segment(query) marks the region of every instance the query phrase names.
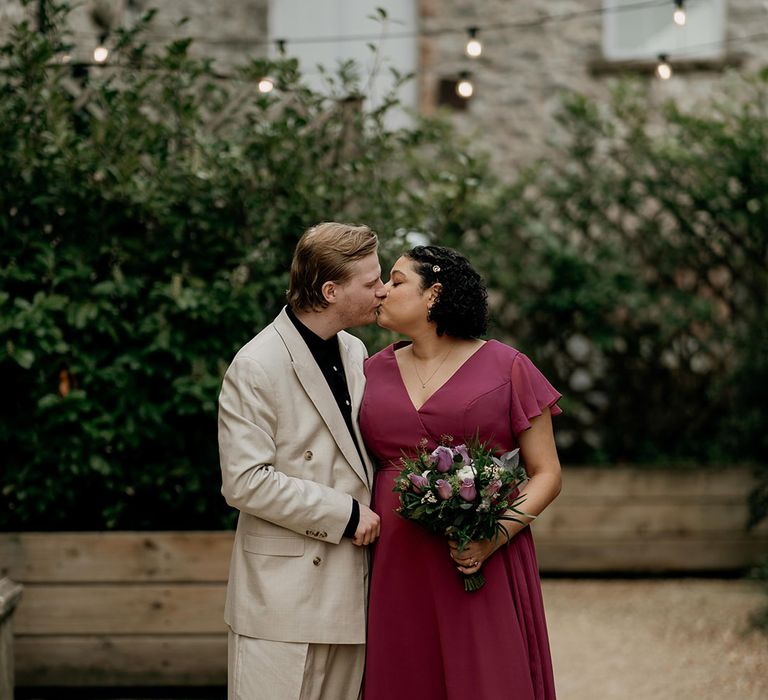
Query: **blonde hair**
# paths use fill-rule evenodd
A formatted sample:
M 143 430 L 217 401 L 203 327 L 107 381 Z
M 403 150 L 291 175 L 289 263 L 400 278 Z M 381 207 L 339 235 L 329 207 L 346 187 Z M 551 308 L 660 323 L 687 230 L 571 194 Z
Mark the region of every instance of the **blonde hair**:
M 334 222 L 324 222 L 310 228 L 302 235 L 295 249 L 290 272 L 290 284 L 287 294 L 287 301 L 290 307 L 295 310 L 321 309 L 329 306 L 322 293 L 322 285 L 329 281 L 344 284 L 351 277 L 351 267 L 354 262 L 376 252 L 378 244 L 377 235 L 367 226 L 346 224 Z

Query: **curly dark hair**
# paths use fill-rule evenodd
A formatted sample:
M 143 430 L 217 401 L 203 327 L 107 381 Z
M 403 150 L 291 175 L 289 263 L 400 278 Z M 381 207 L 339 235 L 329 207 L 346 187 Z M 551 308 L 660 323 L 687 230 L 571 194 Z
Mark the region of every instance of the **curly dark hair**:
M 488 318 L 487 293 L 483 280 L 463 255 L 447 246 L 415 246 L 404 256 L 415 263 L 415 268 L 421 279 L 421 289 L 425 290 L 435 283 L 441 283 L 441 289 L 437 298 L 429 313 L 429 320 L 436 322 L 436 334 L 468 339 L 476 338 L 486 333 Z

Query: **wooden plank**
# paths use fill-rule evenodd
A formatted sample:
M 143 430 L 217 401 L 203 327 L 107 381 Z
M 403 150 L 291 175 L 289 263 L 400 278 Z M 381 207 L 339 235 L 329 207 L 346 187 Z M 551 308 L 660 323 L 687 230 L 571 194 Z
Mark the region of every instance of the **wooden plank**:
M 743 538 L 735 536 L 728 540 L 717 542 L 709 538 L 596 538 L 580 537 L 568 538 L 561 536 L 549 538 L 545 537 L 536 537 L 537 556 L 540 570 L 544 573 L 595 573 L 602 574 L 615 572 L 638 573 L 703 572 L 736 572 L 745 570 L 768 551 L 768 537 Z
M 14 637 L 11 619 L 9 618 L 0 624 L 0 698 L 12 698 L 15 685 L 15 669 L 14 658 L 15 656 Z
M 542 519 L 542 527 L 568 531 L 574 526 L 587 531 L 593 524 L 600 531 L 615 527 L 624 532 L 684 532 L 701 527 L 708 531 L 741 529 L 741 520 L 746 518 L 746 498 L 754 483 L 753 475 L 746 469 L 673 471 L 614 468 L 565 468 L 563 492 Z M 126 580 L 153 582 L 217 582 L 226 581 L 233 536 L 231 532 L 99 532 L 93 533 L 0 533 L 0 576 L 8 576 L 20 582 L 117 582 Z M 643 523 L 642 507 L 656 507 L 676 503 Z M 701 516 L 702 511 L 686 511 L 681 508 L 689 504 L 711 509 L 710 517 Z
M 112 533 L 0 533 L 0 571 L 27 585 L 15 617 L 18 683 L 24 685 L 223 685 L 226 672 L 226 642 L 223 606 L 233 532 L 120 532 Z M 746 471 L 669 473 L 631 470 L 565 470 L 565 491 L 533 526 L 541 571 L 554 574 L 663 573 L 699 571 L 718 572 L 743 570 L 768 549 L 768 523 L 751 533 L 743 532 L 747 495 L 752 483 Z
M 212 584 L 68 585 L 29 584 L 25 587 L 24 596 L 17 609 L 14 621 L 16 633 L 21 635 L 80 634 L 195 634 L 220 633 L 226 630 L 223 615 L 226 588 L 224 584 Z
M 70 636 L 16 637 L 16 658 L 17 684 L 21 686 L 122 686 L 167 685 L 206 686 L 225 685 L 227 678 L 227 634 L 193 636 L 94 636 L 76 637 Z
M 693 535 L 707 535 L 718 541 L 745 536 L 748 511 L 746 503 L 728 504 L 713 501 L 708 503 L 682 503 L 663 501 L 638 502 L 635 498 L 616 503 L 577 503 L 574 499 L 564 500 L 558 498 L 537 518 L 532 527 L 535 533 L 553 537 L 561 533 L 568 537 L 577 534 L 588 536 L 626 537 L 656 535 L 687 537 Z M 768 520 L 753 530 L 753 536 L 768 534 Z
M 747 468 L 672 468 L 666 469 L 637 467 L 633 468 L 615 467 L 598 468 L 590 467 L 569 467 L 565 465 L 563 469 L 563 498 L 587 498 L 601 500 L 607 498 L 646 498 L 650 499 L 665 498 L 684 501 L 701 498 L 709 500 L 715 497 L 743 503 L 756 484 L 755 476 Z
M 1 578 L 0 583 L 0 698 L 12 698 L 15 681 L 14 658 L 14 645 L 13 622 L 15 611 L 22 593 L 22 586 L 6 578 Z
M 0 533 L 0 577 L 7 576 L 22 583 L 45 582 L 118 582 L 126 580 L 156 582 L 221 582 L 227 580 L 230 554 L 234 535 L 229 531 L 215 532 L 123 532 L 63 533 Z

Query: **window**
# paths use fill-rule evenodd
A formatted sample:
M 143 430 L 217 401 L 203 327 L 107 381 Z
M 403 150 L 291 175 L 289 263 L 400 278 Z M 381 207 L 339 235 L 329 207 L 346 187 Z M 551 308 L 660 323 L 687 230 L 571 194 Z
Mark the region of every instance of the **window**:
M 371 102 L 368 106 L 375 106 L 388 92 L 394 81 L 389 69 L 394 68 L 404 74 L 415 72 L 417 67 L 417 26 L 416 5 L 414 0 L 280 0 L 270 0 L 268 22 L 270 40 L 285 39 L 287 55 L 299 59 L 302 72 L 308 84 L 314 89 L 323 90 L 325 83 L 316 65 L 321 64 L 333 75 L 341 62 L 351 59 L 359 65 L 363 88 L 368 86 L 366 93 Z M 410 81 L 401 88 L 399 97 L 404 107 L 416 108 L 416 81 Z M 380 65 L 369 86 L 368 78 L 374 68 L 374 56 L 367 44 L 375 44 L 380 52 Z M 378 15 L 377 7 L 385 8 L 389 17 L 386 26 L 370 18 Z M 372 38 L 355 39 L 355 37 L 379 37 L 383 40 Z
M 683 5 L 686 15 L 685 26 L 679 26 L 673 22 L 673 13 L 676 8 L 675 2 L 639 7 L 638 0 L 603 0 L 603 53 L 607 60 L 655 60 L 660 54 L 667 54 L 674 58 L 693 59 L 719 58 L 724 54 L 725 18 L 725 0 L 686 0 Z

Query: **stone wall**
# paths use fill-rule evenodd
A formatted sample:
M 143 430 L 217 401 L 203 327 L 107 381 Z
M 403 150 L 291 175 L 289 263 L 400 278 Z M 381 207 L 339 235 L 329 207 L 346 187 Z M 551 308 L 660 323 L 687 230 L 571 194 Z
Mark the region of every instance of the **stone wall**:
M 421 109 L 430 110 L 434 103 L 434 89 L 441 76 L 449 76 L 463 70 L 472 69 L 476 91 L 466 111 L 456 113 L 453 118 L 463 133 L 478 138 L 503 168 L 514 170 L 517 166 L 545 153 L 555 125 L 553 118 L 562 90 L 575 90 L 597 98 L 606 98 L 618 75 L 609 71 L 596 76 L 593 65 L 601 60 L 602 16 L 595 15 L 523 29 L 513 28 L 482 32 L 483 54 L 477 61 L 463 57 L 463 36 L 452 34 L 422 40 L 422 68 L 420 74 Z M 484 0 L 421 0 L 422 28 L 428 31 L 447 27 L 496 26 L 519 20 L 601 8 L 601 0 L 552 0 L 544 4 L 531 0 Z M 768 64 L 768 41 L 744 43 L 736 40 L 768 28 L 768 6 L 760 0 L 732 0 L 728 2 L 726 34 L 728 62 L 741 70 L 754 71 Z M 659 104 L 672 97 L 685 105 L 716 93 L 727 78 L 727 71 L 714 66 L 714 70 L 676 71 L 672 80 L 663 82 L 648 74 L 645 78 L 650 103 Z
M 91 61 L 93 50 L 106 26 L 113 29 L 132 26 L 147 10 L 154 8 L 158 10 L 146 36 L 150 44 L 164 45 L 176 38 L 191 37 L 195 39 L 192 49 L 194 55 L 213 59 L 218 69 L 225 71 L 232 66 L 241 64 L 251 57 L 266 56 L 266 33 L 268 0 L 230 0 L 216 3 L 202 0 L 85 0 L 79 3 L 72 3 L 69 26 L 74 47 L 71 58 L 75 61 Z M 0 4 L 0 32 L 12 21 L 18 21 L 25 13 L 37 23 L 39 2 L 33 2 L 23 11 L 18 0 L 8 0 Z
M 531 0 L 417 0 L 423 35 L 418 41 L 420 66 L 417 78 L 420 110 L 430 113 L 436 109 L 437 86 L 441 78 L 454 77 L 462 70 L 471 69 L 477 90 L 466 110 L 450 113 L 461 132 L 477 140 L 479 146 L 491 152 L 502 173 L 512 175 L 519 166 L 547 153 L 547 142 L 553 138 L 555 113 L 563 90 L 573 90 L 604 99 L 619 75 L 603 63 L 601 72 L 594 69 L 601 59 L 602 16 L 595 14 L 529 28 L 500 28 L 482 32 L 483 57 L 473 62 L 463 56 L 465 36 L 460 32 L 428 36 L 431 31 L 475 25 L 486 27 L 563 13 L 599 10 L 602 0 L 552 0 L 545 4 Z M 101 29 L 93 17 L 107 17 L 113 26 L 128 26 L 149 7 L 160 6 L 150 37 L 162 43 L 180 35 L 195 37 L 194 54 L 211 57 L 222 72 L 250 57 L 264 56 L 269 0 L 231 0 L 223 4 L 195 0 L 86 0 L 72 14 L 72 27 L 77 45 L 73 57 L 88 61 Z M 763 0 L 729 0 L 727 7 L 727 51 L 724 61 L 687 71 L 677 69 L 672 80 L 664 82 L 645 75 L 650 104 L 660 104 L 672 96 L 686 105 L 716 93 L 728 78 L 728 66 L 752 72 L 768 64 L 768 41 L 743 42 L 738 39 L 758 33 L 768 25 L 768 7 Z M 0 25 L 22 14 L 17 0 L 0 5 Z M 181 28 L 177 24 L 184 16 L 189 19 Z M 35 16 L 35 3 L 26 11 Z

